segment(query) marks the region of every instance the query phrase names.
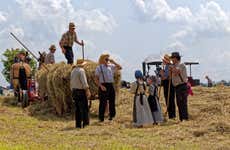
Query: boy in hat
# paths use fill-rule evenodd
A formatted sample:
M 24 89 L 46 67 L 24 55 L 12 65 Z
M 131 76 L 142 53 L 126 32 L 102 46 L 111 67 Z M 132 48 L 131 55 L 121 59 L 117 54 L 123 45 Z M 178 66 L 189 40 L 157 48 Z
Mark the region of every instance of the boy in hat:
M 69 25 L 69 30 L 65 33 L 63 34 L 61 39 L 59 43 L 60 46 L 64 55 L 65 55 L 68 64 L 73 64 L 74 56 L 72 48 L 75 41 L 78 45 L 84 46 L 83 40 L 80 42 L 77 37 L 77 33 L 75 31 L 75 24 L 72 22 L 70 22 Z
M 54 64 L 55 63 L 55 59 L 54 54 L 56 50 L 56 49 L 55 45 L 51 45 L 49 49 L 51 51 L 46 55 L 45 60 L 45 64 Z
M 188 120 L 188 108 L 187 99 L 188 95 L 187 78 L 187 73 L 185 64 L 181 63 L 181 57 L 179 53 L 180 52 L 173 52 L 171 55 L 172 63 L 173 61 L 174 66 L 170 66 L 170 70 L 172 73 L 172 81 L 174 88 L 175 86 L 176 95 L 176 99 L 179 113 L 179 117 L 180 121 L 187 120 Z

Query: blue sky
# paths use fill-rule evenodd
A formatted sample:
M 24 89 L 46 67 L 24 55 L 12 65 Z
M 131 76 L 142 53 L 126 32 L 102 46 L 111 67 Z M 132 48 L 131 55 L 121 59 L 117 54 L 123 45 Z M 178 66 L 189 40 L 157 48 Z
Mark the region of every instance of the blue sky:
M 68 26 L 68 21 L 75 21 L 79 38 L 86 41 L 86 57 L 96 61 L 101 53 L 105 52 L 109 52 L 113 58 L 123 65 L 123 79 L 128 80 L 133 80 L 133 71 L 141 68 L 141 64 L 144 59 L 149 56 L 160 58 L 161 55 L 177 50 L 183 55 L 182 61 L 199 61 L 201 65 L 193 67 L 193 76 L 204 81 L 204 76 L 209 75 L 211 79 L 216 80 L 222 80 L 220 79 L 230 80 L 229 76 L 230 60 L 230 41 L 230 1 L 222 0 L 115 0 L 111 1 L 105 0 L 80 0 L 76 1 L 72 0 L 10 0 L 6 1 L 1 1 L 0 10 L 0 28 L 1 26 L 0 37 L 1 53 L 7 48 L 16 48 L 21 46 L 9 36 L 9 31 L 14 32 L 35 54 L 39 51 L 48 51 L 49 45 L 53 43 L 57 45 L 62 33 L 66 31 Z M 57 61 L 65 61 L 65 59 L 59 47 L 55 54 Z M 75 58 L 81 57 L 80 47 L 76 45 L 74 46 Z M 0 84 L 7 85 L 1 74 Z M 0 70 L 2 70 L 2 64 L 0 64 Z

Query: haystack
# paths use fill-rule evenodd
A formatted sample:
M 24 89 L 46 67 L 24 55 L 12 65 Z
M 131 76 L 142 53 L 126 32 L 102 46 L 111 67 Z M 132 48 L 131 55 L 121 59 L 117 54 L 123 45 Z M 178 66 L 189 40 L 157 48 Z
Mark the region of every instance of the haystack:
M 51 65 L 47 65 L 48 71 L 44 69 L 39 70 L 37 73 L 37 79 L 39 86 L 39 92 L 42 93 L 46 93 L 48 96 L 48 101 L 51 102 L 52 106 L 55 108 L 56 112 L 60 115 L 66 112 L 68 112 L 73 108 L 73 104 L 70 87 L 70 75 L 72 70 L 72 66 L 62 62 L 57 64 Z M 86 74 L 91 94 L 93 96 L 89 99 L 94 100 L 98 98 L 98 88 L 95 82 L 95 70 L 98 65 L 98 63 L 96 63 L 90 60 L 87 60 L 86 59 L 87 63 L 84 67 Z M 120 71 L 116 71 L 115 74 L 115 81 L 114 86 L 117 94 L 119 93 L 120 85 L 121 75 Z

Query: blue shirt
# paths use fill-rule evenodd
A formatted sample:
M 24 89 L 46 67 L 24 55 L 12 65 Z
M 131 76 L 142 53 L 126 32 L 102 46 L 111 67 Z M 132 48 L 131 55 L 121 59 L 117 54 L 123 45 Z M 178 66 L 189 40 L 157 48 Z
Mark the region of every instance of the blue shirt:
M 169 77 L 169 65 L 166 65 L 164 71 L 164 77 L 167 78 Z
M 111 64 L 107 65 L 107 66 L 103 64 L 101 65 L 100 65 L 96 68 L 95 73 L 96 76 L 99 77 L 99 82 L 102 83 L 113 83 L 114 81 L 114 77 L 115 67 L 116 69 L 115 65 Z

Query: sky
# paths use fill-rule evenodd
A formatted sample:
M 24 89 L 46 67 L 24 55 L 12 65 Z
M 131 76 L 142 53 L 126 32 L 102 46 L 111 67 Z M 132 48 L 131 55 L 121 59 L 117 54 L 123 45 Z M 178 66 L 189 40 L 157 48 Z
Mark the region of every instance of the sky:
M 58 45 L 61 35 L 68 30 L 68 22 L 75 22 L 78 38 L 85 41 L 85 52 L 86 58 L 96 61 L 102 53 L 110 53 L 112 57 L 123 66 L 122 74 L 122 78 L 129 81 L 134 80 L 134 71 L 141 68 L 141 64 L 147 57 L 153 60 L 162 56 L 167 53 L 169 54 L 174 51 L 179 51 L 182 56 L 182 61 L 197 61 L 201 64 L 192 68 L 192 74 L 194 78 L 198 78 L 203 82 L 205 82 L 204 76 L 207 75 L 215 81 L 224 80 L 230 81 L 230 49 L 230 1 L 224 0 L 109 0 L 42 0 L 10 0 L 6 1 L 0 0 L 0 59 L 4 59 L 2 53 L 8 48 L 22 48 L 8 33 L 13 32 L 16 36 L 23 41 L 25 45 L 38 56 L 38 51 L 48 51 L 49 45 L 54 44 L 58 47 L 55 56 L 57 62 L 66 61 Z M 75 59 L 82 57 L 81 48 L 75 43 L 74 48 Z M 0 73 L 0 85 L 8 85 L 4 79 L 3 75 Z M 0 71 L 3 67 L 2 62 L 0 64 Z

